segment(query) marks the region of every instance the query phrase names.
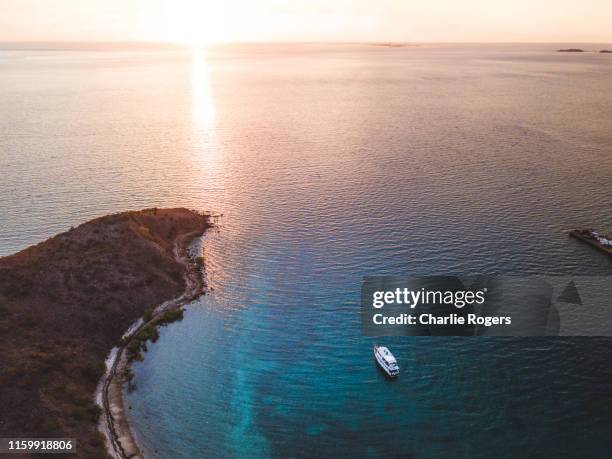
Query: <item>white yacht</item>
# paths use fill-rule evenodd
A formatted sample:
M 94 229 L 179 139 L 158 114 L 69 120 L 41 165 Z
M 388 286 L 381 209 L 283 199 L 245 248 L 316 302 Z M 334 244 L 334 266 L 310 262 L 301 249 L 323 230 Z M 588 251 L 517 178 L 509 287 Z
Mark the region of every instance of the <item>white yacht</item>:
M 387 347 L 376 345 L 374 347 L 374 355 L 378 364 L 389 377 L 394 378 L 399 375 L 399 367 L 395 358 L 392 354 Z

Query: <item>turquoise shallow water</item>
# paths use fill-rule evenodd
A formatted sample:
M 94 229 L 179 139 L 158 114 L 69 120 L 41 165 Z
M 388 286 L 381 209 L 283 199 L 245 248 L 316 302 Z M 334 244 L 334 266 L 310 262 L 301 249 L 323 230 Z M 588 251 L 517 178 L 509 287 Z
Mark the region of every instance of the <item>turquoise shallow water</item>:
M 195 306 L 188 311 L 185 323 L 167 330 L 138 370 L 137 389 L 130 397 L 137 434 L 155 457 L 332 457 L 594 457 L 605 456 L 609 447 L 610 369 L 601 349 L 607 342 L 579 341 L 484 339 L 388 340 L 404 369 L 398 381 L 388 381 L 374 365 L 368 341 L 358 336 L 358 328 L 333 329 L 322 319 L 312 321 L 305 332 L 279 326 L 277 316 L 256 309 L 236 322 L 206 308 Z
M 384 49 L 358 45 L 235 46 L 196 54 L 184 52 L 0 52 L 0 216 L 0 254 L 10 253 L 89 218 L 114 211 L 149 206 L 185 205 L 223 213 L 218 229 L 207 236 L 204 249 L 212 292 L 188 308 L 184 321 L 164 328 L 142 364 L 135 365 L 137 389 L 128 396 L 135 431 L 149 457 L 413 457 L 417 458 L 564 457 L 606 457 L 612 446 L 612 368 L 606 339 L 385 339 L 403 367 L 399 381 L 386 381 L 374 364 L 371 349 L 375 341 L 360 334 L 359 293 L 362 276 L 503 273 L 534 274 L 611 274 L 610 260 L 565 236 L 568 229 L 585 225 L 612 231 L 611 59 L 601 54 L 557 55 L 546 45 L 531 46 L 429 47 Z

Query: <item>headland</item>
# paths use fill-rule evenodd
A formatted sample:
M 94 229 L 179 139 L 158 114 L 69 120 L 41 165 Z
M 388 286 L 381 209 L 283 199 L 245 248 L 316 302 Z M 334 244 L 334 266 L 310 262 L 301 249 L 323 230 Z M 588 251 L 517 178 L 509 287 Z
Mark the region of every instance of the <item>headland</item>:
M 204 282 L 200 270 L 201 260 L 188 257 L 188 245 L 211 226 L 209 215 L 183 208 L 169 209 L 149 209 L 110 215 L 93 220 L 15 254 L 0 259 L 0 350 L 3 364 L 0 369 L 0 437 L 66 437 L 79 439 L 76 457 L 88 458 L 109 457 L 99 426 L 110 425 L 110 440 L 136 452 L 127 421 L 121 417 L 123 372 L 119 371 L 124 347 L 131 341 L 122 337 L 130 327 L 133 336 L 154 320 L 165 322 L 167 314 L 204 291 Z M 94 401 L 95 389 L 107 387 L 102 410 Z M 110 351 L 117 362 L 114 369 L 104 367 Z M 145 325 L 139 318 L 148 318 Z M 118 398 L 109 395 L 114 390 Z

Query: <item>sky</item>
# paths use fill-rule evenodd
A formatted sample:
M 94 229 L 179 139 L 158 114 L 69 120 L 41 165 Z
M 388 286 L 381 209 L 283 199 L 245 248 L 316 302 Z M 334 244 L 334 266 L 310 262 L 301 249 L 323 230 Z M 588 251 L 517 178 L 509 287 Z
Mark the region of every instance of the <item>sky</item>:
M 389 41 L 408 42 L 612 42 L 612 0 L 303 0 L 0 0 L 0 41 L 166 41 L 197 45 L 222 42 L 326 41 L 355 42 Z

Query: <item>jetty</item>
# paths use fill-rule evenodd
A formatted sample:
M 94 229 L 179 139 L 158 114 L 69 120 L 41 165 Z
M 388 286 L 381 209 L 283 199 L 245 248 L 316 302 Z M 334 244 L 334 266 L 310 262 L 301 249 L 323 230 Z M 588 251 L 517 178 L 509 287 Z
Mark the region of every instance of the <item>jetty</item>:
M 577 229 L 569 232 L 569 236 L 580 240 L 594 247 L 600 251 L 608 255 L 612 256 L 612 237 L 607 236 L 599 233 L 591 229 Z

